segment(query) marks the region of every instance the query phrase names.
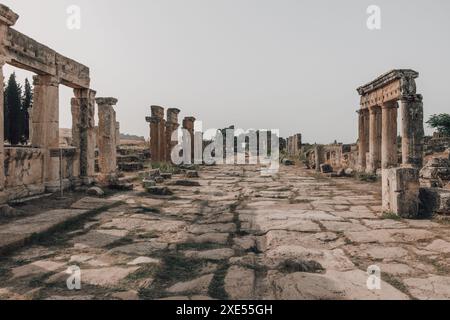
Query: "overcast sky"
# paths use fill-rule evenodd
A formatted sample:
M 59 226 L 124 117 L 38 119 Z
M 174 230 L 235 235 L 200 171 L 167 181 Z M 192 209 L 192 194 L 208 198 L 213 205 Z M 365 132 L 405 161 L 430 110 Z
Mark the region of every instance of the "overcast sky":
M 113 96 L 119 99 L 117 113 L 123 132 L 148 136 L 149 129 L 145 119 L 152 104 L 180 108 L 182 117 L 192 115 L 203 121 L 205 128 L 221 128 L 234 124 L 240 128 L 280 129 L 282 136 L 302 133 L 306 142 L 329 143 L 333 141 L 354 142 L 357 137 L 357 111 L 359 100 L 356 88 L 388 70 L 396 68 L 411 68 L 419 72 L 418 91 L 424 95 L 426 115 L 450 111 L 449 91 L 450 87 L 450 0 L 370 0 L 309 0 L 86 0 L 0 0 L 20 15 L 16 29 L 63 54 L 89 66 L 91 70 L 92 88 L 98 91 L 98 96 Z M 71 127 L 70 99 L 71 90 L 61 87 L 60 127 Z M 382 28 L 378 31 L 371 31 L 366 27 L 367 7 L 373 3 L 381 8 Z M 81 9 L 81 30 L 68 30 L 66 8 L 77 4 Z M 19 73 L 20 78 L 31 74 Z M 7 73 L 16 69 L 6 68 Z

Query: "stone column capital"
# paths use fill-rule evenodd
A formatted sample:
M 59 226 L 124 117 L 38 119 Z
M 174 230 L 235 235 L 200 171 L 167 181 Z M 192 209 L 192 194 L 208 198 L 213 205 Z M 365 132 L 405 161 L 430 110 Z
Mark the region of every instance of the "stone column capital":
M 415 94 L 411 95 L 405 95 L 401 97 L 401 102 L 422 102 L 423 100 L 423 96 L 420 94 Z
M 389 109 L 399 109 L 399 105 L 398 105 L 397 101 L 390 101 L 383 103 L 383 104 L 381 108 L 384 110 Z
M 370 106 L 369 109 L 370 114 L 377 114 L 381 112 L 381 106 L 375 105 L 377 106 Z
M 59 78 L 55 76 L 49 75 L 37 75 L 33 76 L 33 85 L 36 86 L 51 86 L 58 87 L 60 83 Z
M 118 99 L 110 97 L 100 97 L 95 99 L 96 103 L 100 106 L 114 106 L 118 103 Z

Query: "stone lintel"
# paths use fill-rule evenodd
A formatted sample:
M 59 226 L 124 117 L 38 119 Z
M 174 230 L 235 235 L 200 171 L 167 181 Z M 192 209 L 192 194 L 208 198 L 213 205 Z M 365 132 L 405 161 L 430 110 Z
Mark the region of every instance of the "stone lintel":
M 0 24 L 5 24 L 8 26 L 13 26 L 17 21 L 19 17 L 19 15 L 14 12 L 8 7 L 2 4 L 0 4 Z
M 97 104 L 100 106 L 114 106 L 118 103 L 118 99 L 110 97 L 100 97 L 95 99 Z
M 396 80 L 403 79 L 415 79 L 419 77 L 419 73 L 413 70 L 409 69 L 397 69 L 388 72 L 382 75 L 376 79 L 369 83 L 365 85 L 358 88 L 357 90 L 360 95 L 364 95 L 383 87 Z

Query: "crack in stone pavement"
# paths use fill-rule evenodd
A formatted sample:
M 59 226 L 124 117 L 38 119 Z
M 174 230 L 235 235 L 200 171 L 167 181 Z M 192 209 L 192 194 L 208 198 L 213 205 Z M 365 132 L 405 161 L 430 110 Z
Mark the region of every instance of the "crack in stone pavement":
M 318 176 L 298 167 L 282 167 L 276 177 L 264 177 L 257 166 L 218 166 L 201 168 L 199 178 L 194 178 L 200 186 L 167 185 L 174 194 L 170 196 L 152 196 L 139 187 L 136 191 L 116 194 L 109 200 L 121 200 L 123 204 L 99 213 L 0 259 L 0 299 L 344 299 L 405 299 L 431 297 L 445 299 L 450 298 L 450 228 L 448 224 L 426 220 L 385 220 L 380 213 L 380 192 L 378 184 L 364 183 L 348 178 L 327 178 Z M 373 265 L 380 266 L 382 273 L 381 290 L 369 290 L 367 268 Z M 80 267 L 82 290 L 68 290 L 66 282 L 70 275 L 65 272 L 72 266 Z M 174 174 L 172 181 L 183 178 Z

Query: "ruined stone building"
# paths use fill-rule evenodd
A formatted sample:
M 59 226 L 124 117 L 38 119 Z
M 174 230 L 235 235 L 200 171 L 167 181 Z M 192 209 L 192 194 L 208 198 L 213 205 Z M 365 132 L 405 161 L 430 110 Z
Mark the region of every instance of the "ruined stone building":
M 92 183 L 96 177 L 94 167 L 95 134 L 94 130 L 95 124 L 94 116 L 95 112 L 96 93 L 90 86 L 90 73 L 89 68 L 71 59 L 66 57 L 12 28 L 20 16 L 0 3 L 0 127 L 0 201 L 4 202 L 15 199 L 45 192 L 54 192 L 60 188 L 60 177 L 65 187 Z M 31 145 L 27 147 L 4 147 L 3 86 L 4 80 L 3 69 L 5 63 L 34 73 L 34 102 L 31 116 Z M 114 164 L 116 135 L 116 117 L 113 108 L 116 100 L 98 97 L 100 125 L 99 142 L 102 175 L 110 175 L 115 169 Z M 69 146 L 60 148 L 59 125 L 59 88 L 62 84 L 74 89 L 74 96 L 71 101 L 72 121 L 72 138 Z M 62 160 L 60 170 L 60 156 Z

